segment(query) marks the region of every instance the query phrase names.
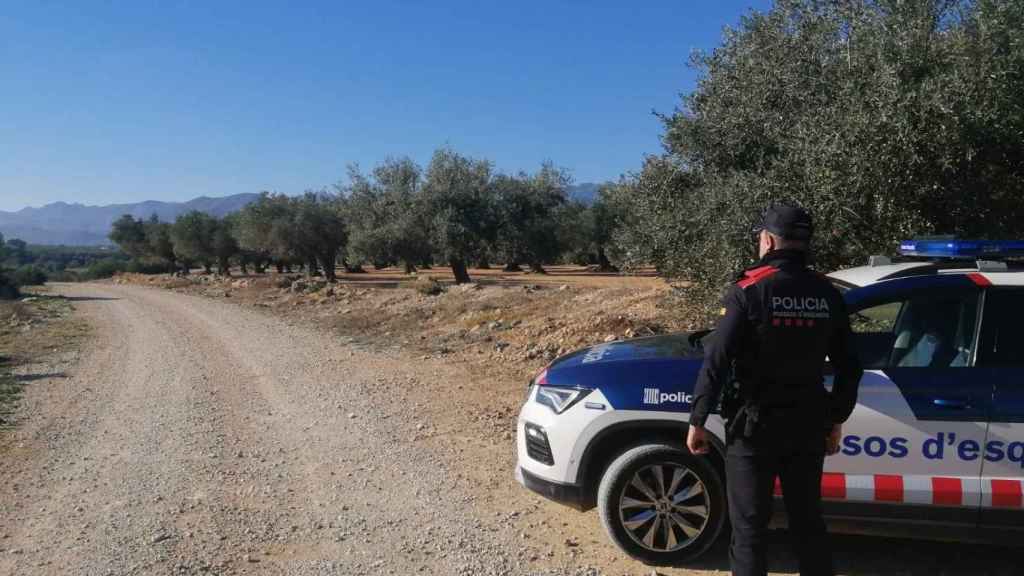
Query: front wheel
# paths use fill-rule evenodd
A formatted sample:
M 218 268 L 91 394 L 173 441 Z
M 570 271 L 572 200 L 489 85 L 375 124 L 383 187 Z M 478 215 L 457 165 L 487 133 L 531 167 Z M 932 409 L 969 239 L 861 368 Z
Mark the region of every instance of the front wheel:
M 598 492 L 598 506 L 602 522 L 611 539 L 631 557 L 651 565 L 677 565 L 692 561 L 708 550 L 721 533 L 727 513 L 723 483 L 719 475 L 706 459 L 692 455 L 687 451 L 664 444 L 648 444 L 629 449 L 614 460 L 603 475 Z

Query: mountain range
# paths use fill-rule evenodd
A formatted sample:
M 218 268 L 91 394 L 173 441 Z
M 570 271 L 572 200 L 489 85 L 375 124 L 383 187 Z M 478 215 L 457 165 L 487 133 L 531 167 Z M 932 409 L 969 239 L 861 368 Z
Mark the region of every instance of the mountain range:
M 30 207 L 14 212 L 0 212 L 0 232 L 7 238 L 19 238 L 30 244 L 87 246 L 111 244 L 107 236 L 114 221 L 126 213 L 137 218 L 148 218 L 155 213 L 161 221 L 173 221 L 180 215 L 192 210 L 199 210 L 220 217 L 236 211 L 258 198 L 258 194 L 244 193 L 220 198 L 201 197 L 185 202 L 146 201 L 137 203 L 91 206 L 75 203 L 56 202 L 37 208 Z
M 161 221 L 173 222 L 179 215 L 194 210 L 205 212 L 219 218 L 239 210 L 259 197 L 256 193 L 244 193 L 219 198 L 201 197 L 185 202 L 146 201 L 137 203 L 92 206 L 76 203 L 56 202 L 38 208 L 30 207 L 13 212 L 0 211 L 0 233 L 7 239 L 18 238 L 30 244 L 90 246 L 111 244 L 107 236 L 113 222 L 125 214 L 138 218 L 148 218 L 155 213 Z M 569 187 L 569 197 L 585 203 L 592 203 L 596 197 L 598 184 L 582 183 Z

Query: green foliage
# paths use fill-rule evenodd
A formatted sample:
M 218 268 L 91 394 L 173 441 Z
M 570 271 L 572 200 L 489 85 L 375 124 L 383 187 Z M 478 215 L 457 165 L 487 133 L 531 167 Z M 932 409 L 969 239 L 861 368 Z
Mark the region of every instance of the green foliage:
M 21 287 L 26 286 L 37 286 L 45 284 L 48 279 L 46 272 L 42 269 L 33 265 L 23 265 L 12 272 L 10 276 L 11 281 L 17 286 Z
M 612 245 L 613 236 L 620 227 L 623 220 L 633 207 L 623 202 L 626 198 L 620 191 L 619 187 L 611 185 L 601 185 L 598 190 L 594 203 L 590 206 L 577 202 L 569 202 L 554 215 L 558 225 L 559 243 L 567 253 L 569 260 L 575 263 L 597 265 L 599 270 L 609 272 L 618 270 L 611 264 L 607 254 Z
M 173 267 L 177 260 L 174 250 L 173 240 L 171 234 L 172 224 L 159 221 L 158 217 L 154 214 L 143 226 L 144 233 L 146 244 L 146 249 L 145 253 L 151 256 L 165 260 Z
M 543 262 L 551 262 L 561 254 L 563 246 L 559 230 L 562 223 L 558 218 L 559 209 L 568 202 L 566 190 L 571 181 L 567 172 L 546 162 L 536 174 L 498 175 L 494 177 L 491 184 L 494 196 L 493 202 L 496 221 L 495 242 L 495 255 L 508 264 L 528 263 L 536 270 L 541 271 Z
M 298 258 L 294 251 L 295 241 L 292 228 L 292 219 L 293 205 L 291 199 L 282 194 L 272 194 L 264 192 L 257 201 L 249 204 L 238 213 L 234 228 L 234 232 L 241 248 L 252 252 L 260 258 L 282 262 L 292 261 Z
M 647 159 L 641 172 L 621 183 L 618 194 L 632 206 L 616 236 L 615 258 L 626 266 L 654 262 L 663 273 L 692 280 L 702 295 L 716 294 L 737 269 L 752 262 L 754 248 L 751 230 L 769 201 L 789 200 L 806 206 L 817 220 L 815 252 L 818 267 L 832 269 L 860 261 L 870 253 L 889 253 L 900 238 L 921 234 L 947 233 L 973 237 L 1019 237 L 1024 231 L 1024 145 L 1024 74 L 1024 41 L 1024 2 L 987 0 L 856 1 L 844 0 L 779 0 L 771 11 L 747 15 L 736 29 L 727 30 L 723 44 L 710 54 L 698 54 L 693 61 L 702 73 L 696 90 L 685 98 L 681 109 L 665 118 L 665 156 Z
M 111 258 L 94 262 L 87 267 L 85 271 L 81 273 L 81 279 L 86 280 L 94 280 L 110 278 L 119 273 L 127 271 L 127 261 L 120 259 Z
M 5 270 L 0 269 L 0 300 L 5 300 L 14 299 L 20 296 L 20 292 L 16 283 L 12 279 L 8 277 Z
M 408 271 L 413 271 L 416 264 L 429 260 L 431 256 L 429 217 L 425 212 L 421 195 L 423 184 L 421 168 L 408 158 L 386 160 L 375 168 L 369 176 L 362 175 L 356 166 L 349 169 L 349 185 L 341 190 L 344 195 L 342 202 L 350 233 L 348 252 L 356 262 L 368 261 L 381 266 L 403 263 Z
M 9 258 L 5 257 L 6 248 L 0 239 L 0 266 L 6 266 L 14 268 L 24 265 L 33 265 L 41 269 L 51 276 L 69 269 L 78 269 L 87 267 L 91 262 L 121 254 L 107 247 L 96 247 L 27 245 L 19 256 L 8 254 Z
M 202 264 L 208 273 L 212 270 L 212 264 L 216 257 L 215 243 L 218 226 L 216 219 L 205 213 L 198 211 L 192 211 L 180 216 L 173 225 L 170 233 L 176 257 L 183 262 L 198 262 Z
M 345 246 L 347 239 L 347 232 L 340 205 L 327 194 L 313 192 L 308 192 L 292 202 L 292 218 L 291 229 L 293 233 L 294 250 L 311 264 L 318 262 L 327 280 L 334 282 L 336 275 L 336 262 L 339 251 Z
M 122 251 L 133 257 L 140 257 L 149 253 L 150 245 L 147 240 L 146 227 L 142 219 L 135 219 L 130 215 L 126 214 L 113 223 L 111 231 L 108 236 Z
M 439 255 L 451 264 L 458 283 L 468 282 L 467 263 L 478 260 L 484 253 L 488 244 L 493 243 L 496 235 L 497 225 L 494 189 L 491 185 L 492 168 L 490 162 L 463 156 L 446 147 L 436 150 L 428 167 L 423 192 L 423 199 L 426 212 L 431 215 L 431 227 L 433 244 Z
M 240 249 L 237 241 L 233 233 L 233 219 L 226 218 L 221 220 L 213 219 L 211 237 L 212 235 L 210 248 L 213 258 L 218 262 L 218 272 L 223 275 L 230 275 L 230 259 L 234 257 L 238 254 Z

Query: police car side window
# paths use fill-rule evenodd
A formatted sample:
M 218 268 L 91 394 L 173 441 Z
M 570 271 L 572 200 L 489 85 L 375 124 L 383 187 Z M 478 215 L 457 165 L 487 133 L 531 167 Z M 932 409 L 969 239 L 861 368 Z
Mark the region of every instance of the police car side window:
M 850 315 L 850 323 L 859 357 L 865 368 L 884 368 L 888 366 L 892 351 L 892 346 L 895 339 L 894 330 L 896 323 L 904 304 L 902 300 L 878 305 L 855 312 Z
M 984 366 L 1024 366 L 1024 293 L 1022 289 L 990 289 L 986 296 L 984 317 L 982 323 L 982 341 L 979 351 L 978 364 Z
M 903 305 L 902 301 L 888 303 L 869 308 L 852 314 L 850 319 L 851 327 L 854 333 L 869 333 L 892 332 Z
M 928 295 L 882 304 L 853 313 L 850 319 L 860 358 L 865 368 L 910 367 L 931 368 L 968 366 L 973 348 L 978 302 L 976 293 L 964 294 Z
M 973 292 L 964 294 L 929 295 L 912 298 L 905 304 L 897 321 L 890 365 L 900 367 L 939 368 L 954 367 L 965 367 L 969 365 L 973 349 L 978 307 L 978 293 Z

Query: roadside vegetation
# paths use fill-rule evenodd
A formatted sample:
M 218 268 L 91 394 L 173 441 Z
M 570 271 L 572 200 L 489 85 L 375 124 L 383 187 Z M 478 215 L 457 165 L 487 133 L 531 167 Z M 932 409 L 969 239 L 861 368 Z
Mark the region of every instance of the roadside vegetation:
M 84 321 L 73 316 L 73 305 L 67 299 L 50 295 L 45 288 L 32 287 L 20 300 L 0 300 L 0 430 L 14 426 L 16 419 L 16 411 L 24 389 L 33 380 L 22 372 L 37 364 L 55 365 L 61 357 L 75 353 L 77 346 L 88 332 L 88 328 Z M 51 370 L 35 370 L 46 374 Z
M 471 281 L 470 268 L 543 273 L 550 264 L 583 263 L 598 271 L 634 271 L 651 265 L 666 279 L 682 281 L 689 300 L 710 312 L 717 293 L 754 257 L 751 232 L 769 201 L 793 201 L 811 208 L 818 223 L 815 251 L 818 267 L 829 270 L 861 262 L 872 253 L 890 253 L 898 240 L 915 235 L 950 234 L 991 239 L 1024 236 L 1024 99 L 1023 0 L 927 0 L 919 2 L 779 0 L 770 11 L 746 15 L 714 51 L 692 56 L 701 81 L 672 114 L 662 114 L 664 153 L 646 158 L 639 170 L 601 188 L 595 202 L 584 204 L 567 198 L 568 173 L 547 162 L 533 173 L 497 173 L 492 162 L 442 147 L 424 168 L 407 158 L 388 159 L 366 173 L 353 166 L 342 184 L 296 197 L 267 193 L 240 212 L 220 220 L 198 213 L 185 214 L 172 224 L 122 217 L 109 236 L 135 261 L 187 271 L 196 266 L 228 275 L 231 269 L 288 272 L 298 269 L 333 281 L 338 266 L 350 274 L 396 266 L 408 274 L 444 265 L 457 285 Z M 419 289 L 436 293 L 439 289 L 425 281 Z
M 529 270 L 544 275 L 546 265 L 569 262 L 612 269 L 606 257 L 607 230 L 596 227 L 607 211 L 603 193 L 591 205 L 569 199 L 567 188 L 572 182 L 567 172 L 547 162 L 534 173 L 496 174 L 491 161 L 467 157 L 449 148 L 441 148 L 425 169 L 407 158 L 387 160 L 366 173 L 350 166 L 347 180 L 330 190 L 309 191 L 298 197 L 267 193 L 235 214 L 219 219 L 197 211 L 184 214 L 172 223 L 139 219 L 127 215 L 115 222 L 109 238 L 135 261 L 155 266 L 172 266 L 183 275 L 196 268 L 229 276 L 234 268 L 261 273 L 269 268 L 283 274 L 297 269 L 333 282 L 339 267 L 351 274 L 397 266 L 409 274 L 443 264 L 452 270 L 455 283 L 470 283 L 469 268 L 499 264 L 507 271 Z

